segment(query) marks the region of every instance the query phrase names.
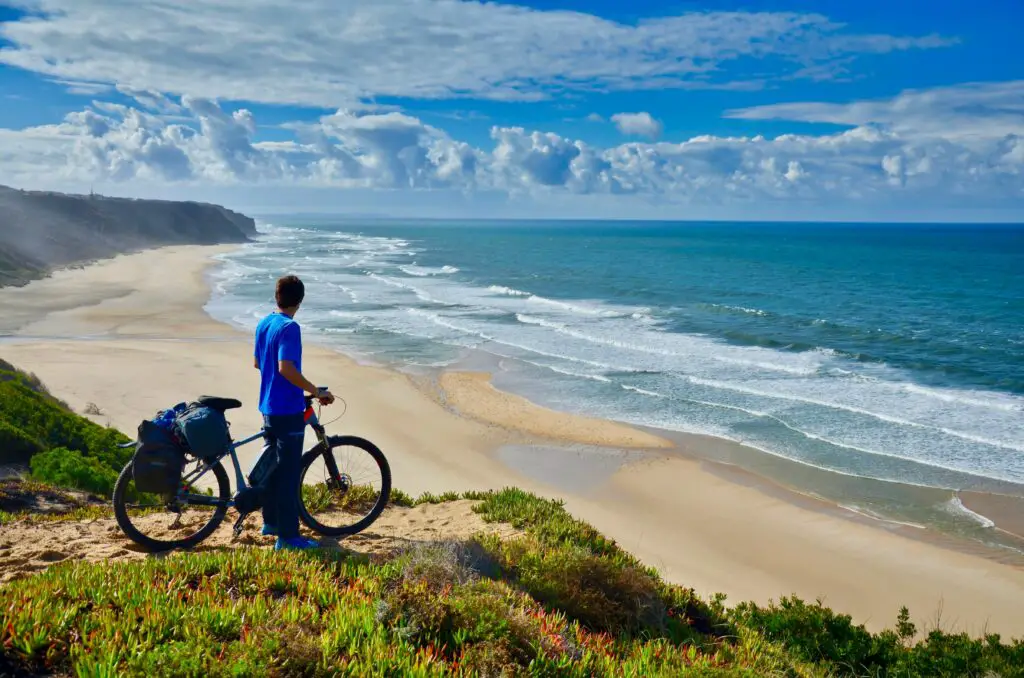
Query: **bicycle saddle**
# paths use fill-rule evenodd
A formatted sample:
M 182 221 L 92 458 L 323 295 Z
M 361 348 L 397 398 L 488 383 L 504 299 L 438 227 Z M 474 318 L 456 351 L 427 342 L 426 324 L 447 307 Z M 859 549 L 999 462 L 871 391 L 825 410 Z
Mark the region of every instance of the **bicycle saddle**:
M 242 403 L 238 399 L 209 396 L 199 396 L 196 402 L 200 404 L 221 412 L 242 407 Z

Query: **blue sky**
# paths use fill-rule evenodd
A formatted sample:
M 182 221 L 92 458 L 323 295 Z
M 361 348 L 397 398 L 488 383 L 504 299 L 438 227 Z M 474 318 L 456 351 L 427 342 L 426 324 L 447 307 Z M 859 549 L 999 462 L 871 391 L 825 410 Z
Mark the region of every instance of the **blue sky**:
M 1024 6 L 1019 0 L 943 1 L 631 2 L 562 1 L 487 5 L 449 0 L 313 0 L 297 5 L 260 0 L 188 0 L 167 4 L 112 0 L 0 0 L 0 183 L 66 190 L 95 186 L 107 193 L 212 199 L 240 207 L 274 210 L 314 204 L 319 209 L 480 216 L 499 208 L 519 216 L 619 216 L 717 218 L 1024 219 L 1024 57 L 1019 45 Z

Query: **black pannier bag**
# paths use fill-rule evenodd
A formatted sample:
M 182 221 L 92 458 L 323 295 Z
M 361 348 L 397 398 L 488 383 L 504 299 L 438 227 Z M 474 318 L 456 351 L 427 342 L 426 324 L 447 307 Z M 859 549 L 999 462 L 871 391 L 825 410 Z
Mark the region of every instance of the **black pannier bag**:
M 223 412 L 198 402 L 193 402 L 188 405 L 184 412 L 177 414 L 174 425 L 192 454 L 205 461 L 212 461 L 228 451 L 231 444 L 229 427 Z
M 143 420 L 139 426 L 135 452 L 132 463 L 132 471 L 136 488 L 139 492 L 161 494 L 172 494 L 177 491 L 186 460 L 184 452 L 174 437 L 172 432 L 151 420 Z

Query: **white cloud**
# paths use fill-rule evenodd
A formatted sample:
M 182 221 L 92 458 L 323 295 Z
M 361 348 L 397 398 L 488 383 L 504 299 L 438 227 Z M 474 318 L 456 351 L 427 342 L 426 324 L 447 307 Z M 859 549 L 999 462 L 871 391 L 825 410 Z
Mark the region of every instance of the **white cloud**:
M 453 0 L 311 0 L 294 4 L 273 0 L 181 0 L 172 4 L 129 0 L 21 0 L 15 3 L 38 13 L 31 18 L 0 24 L 0 37 L 12 44 L 0 52 L 3 63 L 76 83 L 111 83 L 133 90 L 252 102 L 304 104 L 334 108 L 377 96 L 428 98 L 470 97 L 529 100 L 569 90 L 693 87 L 758 87 L 761 83 L 740 79 L 729 69 L 741 58 L 762 59 L 762 77 L 815 77 L 857 55 L 942 47 L 953 41 L 937 36 L 907 37 L 856 33 L 819 15 L 776 12 L 695 12 L 625 24 L 578 12 L 538 10 L 506 4 Z
M 134 99 L 148 109 L 164 114 L 176 114 L 182 112 L 182 108 L 163 94 L 159 92 L 150 90 L 139 90 L 123 85 L 118 85 L 116 90 Z
M 78 95 L 89 96 L 94 96 L 108 92 L 112 89 L 111 84 L 70 80 L 56 79 L 53 82 L 64 86 L 69 93 Z
M 728 111 L 726 117 L 753 120 L 779 120 L 828 123 L 853 126 L 880 125 L 904 137 L 938 137 L 957 140 L 966 143 L 976 140 L 984 141 L 1009 135 L 1024 135 L 1024 80 L 1003 82 L 971 83 L 939 88 L 905 91 L 893 98 L 840 103 L 803 102 L 778 104 Z
M 660 136 L 663 128 L 662 123 L 652 117 L 650 113 L 646 112 L 639 112 L 637 113 L 620 113 L 614 114 L 611 118 L 621 133 L 627 135 L 642 136 L 649 137 L 653 139 Z
M 680 143 L 628 143 L 604 149 L 555 134 L 515 127 L 492 127 L 492 148 L 476 148 L 406 114 L 338 111 L 313 122 L 287 125 L 293 139 L 255 142 L 256 121 L 248 109 L 226 111 L 210 100 L 184 96 L 178 105 L 185 120 L 176 121 L 133 107 L 97 102 L 88 109 L 68 115 L 62 123 L 19 130 L 0 130 L 0 175 L 18 186 L 52 188 L 73 182 L 129 187 L 142 184 L 208 190 L 212 187 L 248 187 L 255 190 L 321 187 L 340 189 L 407 189 L 521 196 L 542 208 L 572 196 L 587 195 L 592 204 L 603 204 L 601 196 L 629 196 L 647 203 L 674 204 L 673 210 L 744 205 L 755 211 L 770 206 L 826 205 L 835 210 L 898 206 L 941 208 L 1008 206 L 1024 213 L 1024 137 L 1011 136 L 966 145 L 954 139 L 905 135 L 867 126 L 820 136 L 788 134 L 776 138 L 699 136 Z

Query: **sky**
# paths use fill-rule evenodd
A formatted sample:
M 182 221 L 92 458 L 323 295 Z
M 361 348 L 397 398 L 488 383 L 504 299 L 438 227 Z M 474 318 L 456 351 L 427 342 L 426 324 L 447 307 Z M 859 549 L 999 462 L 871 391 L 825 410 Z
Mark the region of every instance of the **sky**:
M 433 217 L 588 218 L 895 221 L 1024 221 L 1024 3 L 1020 0 L 779 0 L 700 2 L 689 0 L 536 0 L 527 4 L 449 0 L 305 0 L 299 4 L 257 0 L 0 0 L 0 183 L 21 188 L 212 201 L 254 213 L 311 212 Z

